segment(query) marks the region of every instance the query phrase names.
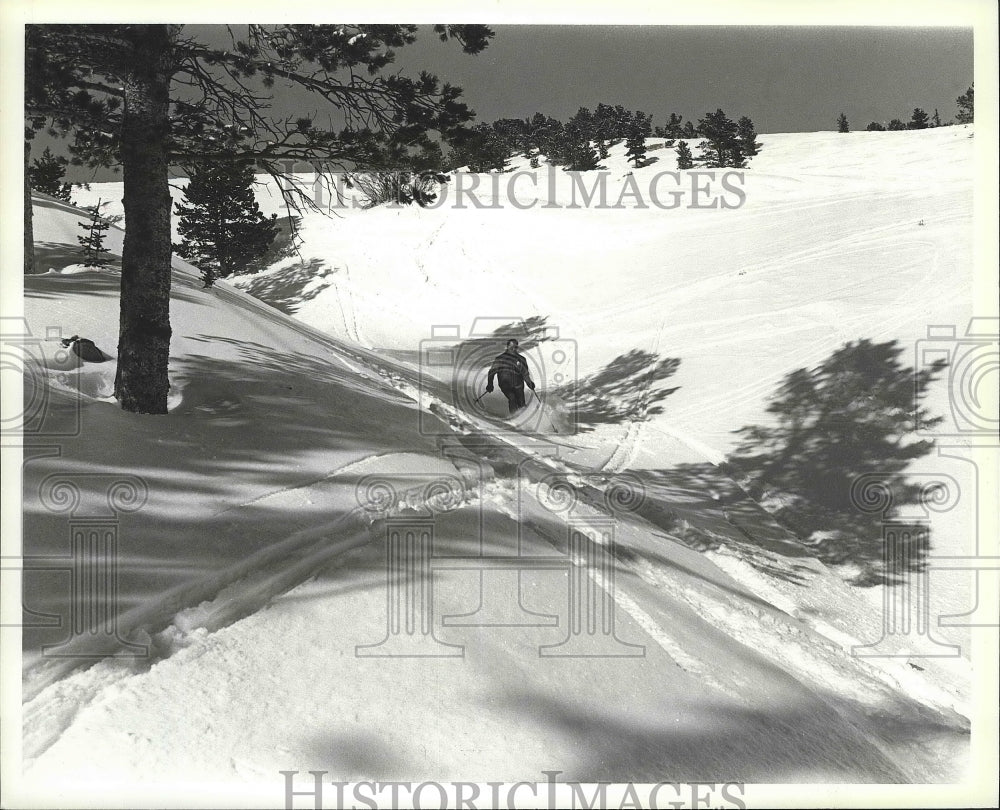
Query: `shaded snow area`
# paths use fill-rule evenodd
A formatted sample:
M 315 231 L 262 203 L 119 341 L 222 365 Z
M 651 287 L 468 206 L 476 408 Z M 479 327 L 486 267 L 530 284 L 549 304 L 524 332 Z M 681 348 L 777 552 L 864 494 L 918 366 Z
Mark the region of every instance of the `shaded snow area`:
M 149 417 L 121 412 L 113 398 L 122 230 L 109 230 L 110 268 L 82 268 L 75 240 L 86 213 L 46 197 L 33 201 L 38 275 L 24 278 L 24 321 L 4 321 L 5 341 L 16 332 L 24 363 L 22 787 L 54 805 L 283 806 L 292 783 L 295 806 L 313 806 L 311 771 L 324 771 L 325 806 L 336 806 L 335 782 L 606 782 L 926 784 L 923 801 L 983 778 L 970 743 L 995 726 L 995 694 L 982 712 L 974 685 L 997 670 L 992 628 L 991 574 L 967 560 L 997 553 L 979 527 L 992 520 L 997 479 L 996 460 L 955 427 L 954 377 L 938 375 L 927 392 L 938 445 L 913 459 L 905 473 L 931 495 L 896 512 L 802 528 L 802 504 L 780 487 L 755 486 L 726 461 L 747 437 L 771 426 L 786 375 L 820 365 L 850 341 L 891 345 L 903 367 L 924 366 L 929 327 L 955 326 L 931 348 L 995 346 L 995 301 L 975 301 L 973 262 L 973 129 L 967 126 L 914 132 L 773 134 L 740 177 L 676 175 L 673 149 L 650 150 L 650 164 L 631 170 L 619 144 L 604 163 L 608 208 L 581 200 L 599 175 L 572 176 L 515 159 L 507 175 L 453 175 L 437 208 L 351 208 L 296 216 L 297 243 L 284 234 L 257 272 L 203 288 L 196 267 L 174 260 L 169 414 Z M 489 364 L 515 335 L 538 388 L 513 418 L 499 390 L 484 395 Z M 930 540 L 930 555 L 908 572 L 879 567 L 900 523 Z M 786 448 L 777 465 L 808 479 L 819 463 L 808 445 Z M 972 405 L 995 407 L 996 366 L 975 376 Z M 89 337 L 110 359 L 85 363 L 59 338 Z M 73 192 L 78 205 L 109 199 L 120 208 L 120 184 Z M 838 794 L 787 787 L 785 802 L 830 804 Z M 276 188 L 262 180 L 257 192 L 264 212 L 288 215 Z M 661 201 L 683 190 L 679 207 L 635 206 L 657 182 Z M 753 804 L 753 787 L 729 784 L 730 795 Z M 855 504 L 877 512 L 877 488 Z M 864 421 L 840 425 L 846 444 Z M 716 791 L 712 806 L 740 806 Z

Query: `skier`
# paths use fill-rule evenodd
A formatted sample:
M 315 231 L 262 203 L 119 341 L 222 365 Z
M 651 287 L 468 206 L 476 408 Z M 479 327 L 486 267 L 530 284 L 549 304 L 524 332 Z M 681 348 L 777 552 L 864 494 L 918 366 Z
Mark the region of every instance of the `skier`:
M 535 385 L 531 378 L 526 360 L 518 351 L 518 341 L 512 337 L 507 343 L 505 351 L 496 357 L 490 367 L 486 392 L 494 391 L 493 382 L 494 376 L 496 376 L 502 392 L 508 400 L 509 412 L 512 414 L 525 406 L 524 389 L 525 383 L 531 390 L 535 390 Z

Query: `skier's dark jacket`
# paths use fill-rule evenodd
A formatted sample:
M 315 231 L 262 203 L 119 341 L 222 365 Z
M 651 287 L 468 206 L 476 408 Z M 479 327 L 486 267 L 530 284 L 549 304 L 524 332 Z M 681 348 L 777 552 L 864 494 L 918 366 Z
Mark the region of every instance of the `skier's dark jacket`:
M 495 375 L 502 390 L 523 387 L 526 382 L 529 388 L 534 389 L 534 384 L 531 378 L 527 363 L 524 357 L 518 353 L 512 353 L 505 351 L 495 358 L 489 370 L 488 387 L 492 387 Z

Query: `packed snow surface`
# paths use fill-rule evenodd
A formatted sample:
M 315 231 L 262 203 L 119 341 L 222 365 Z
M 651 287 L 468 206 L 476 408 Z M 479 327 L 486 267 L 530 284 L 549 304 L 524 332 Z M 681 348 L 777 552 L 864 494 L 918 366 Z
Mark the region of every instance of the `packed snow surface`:
M 324 770 L 335 780 L 505 780 L 624 781 L 947 783 L 968 777 L 974 669 L 965 614 L 976 606 L 971 572 L 930 569 L 931 636 L 887 630 L 883 601 L 900 590 L 852 585 L 850 566 L 826 566 L 809 545 L 718 468 L 745 425 L 769 423 L 766 408 L 787 373 L 817 365 L 849 340 L 898 341 L 910 366 L 929 325 L 965 325 L 991 310 L 972 295 L 973 128 L 949 127 L 921 132 L 771 135 L 739 179 L 675 174 L 673 149 L 652 150 L 653 163 L 633 170 L 618 145 L 605 162 L 605 208 L 594 180 L 516 161 L 507 175 L 453 175 L 437 208 L 355 207 L 320 197 L 322 211 L 297 214 L 298 239 L 260 272 L 203 288 L 195 267 L 174 260 L 169 414 L 124 414 L 113 400 L 122 231 L 110 230 L 111 268 L 82 268 L 75 246 L 83 211 L 44 197 L 34 200 L 37 276 L 24 277 L 24 332 L 33 342 L 24 385 L 39 438 L 27 442 L 23 470 L 24 554 L 49 566 L 25 573 L 25 607 L 40 616 L 80 617 L 80 598 L 67 582 L 82 525 L 100 525 L 113 535 L 114 628 L 97 633 L 30 620 L 23 636 L 24 779 L 50 797 L 141 796 L 156 786 L 213 783 L 224 793 L 260 784 L 249 803 L 267 807 L 283 801 L 281 770 Z M 482 397 L 487 369 L 509 334 L 519 335 L 538 390 L 512 425 L 499 391 Z M 974 554 L 976 509 L 962 505 L 931 517 L 933 554 Z M 946 473 L 970 493 L 978 484 L 961 447 L 939 449 L 913 463 L 914 474 Z M 83 363 L 57 341 L 78 333 L 113 357 L 103 364 Z M 120 184 L 74 191 L 74 202 L 120 208 Z M 276 186 L 262 178 L 258 194 L 265 213 L 288 214 Z M 949 413 L 946 379 L 927 395 L 931 412 Z M 576 380 L 592 398 L 572 401 L 565 384 Z M 681 193 L 679 207 L 651 204 L 651 183 L 664 201 Z M 852 654 L 878 642 L 880 657 Z

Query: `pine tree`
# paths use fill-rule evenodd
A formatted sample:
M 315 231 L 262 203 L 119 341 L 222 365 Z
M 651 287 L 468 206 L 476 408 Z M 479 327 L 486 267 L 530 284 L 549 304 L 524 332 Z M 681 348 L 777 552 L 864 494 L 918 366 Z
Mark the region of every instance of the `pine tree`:
M 568 121 L 567 126 L 571 126 L 578 132 L 580 137 L 588 142 L 596 139 L 597 122 L 593 113 L 587 108 L 581 107 L 573 117 Z
M 67 158 L 54 156 L 49 147 L 46 147 L 40 158 L 34 160 L 28 170 L 28 180 L 31 188 L 35 190 L 69 202 L 71 198 L 71 184 L 63 181 L 65 167 L 68 162 Z
M 729 162 L 728 167 L 735 168 L 742 168 L 746 167 L 746 159 L 741 145 L 738 140 L 729 151 Z
M 632 161 L 634 167 L 639 168 L 646 160 L 647 149 L 645 141 L 651 132 L 651 118 L 642 112 L 635 112 L 631 117 L 626 140 L 626 157 Z
M 615 107 L 599 102 L 593 116 L 594 131 L 592 136 L 598 141 L 602 159 L 607 157 L 606 150 L 620 140 L 624 136 L 621 116 L 624 110 L 621 106 Z
M 533 136 L 538 141 L 540 150 L 544 153 L 550 165 L 565 165 L 568 160 L 568 143 L 566 133 L 566 126 L 555 118 L 549 118 L 543 128 Z
M 942 122 L 937 108 L 935 108 L 933 117 L 932 118 L 932 126 L 936 128 L 942 126 Z
M 690 169 L 694 168 L 694 161 L 689 147 L 686 141 L 680 140 L 676 149 L 677 159 L 677 169 Z
M 906 126 L 907 129 L 915 130 L 928 128 L 929 115 L 920 108 L 914 108 L 910 121 Z
M 962 124 L 974 123 L 974 86 L 971 86 L 965 93 L 958 97 L 957 102 L 959 111 L 955 119 L 957 123 Z
M 202 40 L 197 30 L 176 23 L 29 25 L 25 27 L 25 120 L 31 132 L 49 126 L 55 134 L 72 134 L 73 160 L 91 166 L 123 166 L 126 240 L 123 247 L 117 372 L 114 393 L 124 411 L 166 414 L 169 385 L 171 256 L 169 166 L 190 166 L 232 150 L 290 184 L 285 201 L 300 208 L 315 204 L 311 184 L 304 189 L 286 169 L 297 161 L 342 168 L 391 169 L 390 145 L 421 147 L 437 132 L 447 144 L 475 115 L 461 99 L 461 89 L 423 71 L 413 78 L 390 68 L 399 49 L 417 41 L 417 25 L 240 25 L 224 45 Z M 277 84 L 310 93 L 328 107 L 330 126 L 301 127 L 298 122 L 269 115 Z M 481 52 L 495 33 L 486 26 L 436 24 L 426 29 L 443 41 L 457 42 L 467 55 Z
M 520 153 L 526 153 L 530 147 L 529 130 L 529 124 L 525 120 L 516 118 L 507 118 L 494 121 L 490 126 L 495 138 L 502 145 L 508 156 Z
M 535 113 L 530 120 L 527 139 L 530 145 L 542 155 L 546 156 L 550 163 L 555 163 L 552 145 L 562 127 L 562 123 L 541 113 Z
M 744 163 L 742 150 L 738 136 L 737 124 L 727 117 L 723 110 L 719 109 L 714 113 L 708 113 L 699 122 L 698 132 L 705 138 L 700 158 L 708 168 L 742 167 Z
M 840 133 L 850 133 L 849 123 L 845 113 L 841 112 L 837 119 L 838 131 Z
M 86 231 L 86 235 L 77 237 L 84 254 L 83 264 L 88 267 L 103 268 L 108 266 L 109 262 L 108 252 L 104 246 L 104 239 L 109 226 L 108 220 L 99 213 L 103 203 L 99 198 L 97 205 L 90 209 L 91 218 L 89 223 L 79 223 L 79 227 Z
M 253 193 L 253 165 L 233 159 L 195 165 L 184 193 L 186 202 L 177 204 L 178 232 L 183 241 L 174 247 L 179 255 L 199 267 L 206 288 L 211 287 L 217 278 L 225 278 L 245 270 L 248 263 L 264 254 L 277 234 L 276 214 L 266 219 L 262 214 Z
M 752 120 L 748 116 L 744 116 L 739 119 L 737 127 L 737 131 L 742 151 L 747 157 L 752 157 L 757 155 L 760 150 L 760 144 L 756 141 L 757 134 Z
M 677 139 L 683 137 L 685 133 L 682 116 L 675 113 L 671 113 L 668 118 L 665 134 L 665 137 Z
M 32 211 L 32 201 L 29 177 L 28 159 L 30 155 L 30 130 L 26 130 L 26 137 L 24 143 L 24 166 L 22 190 L 23 198 L 23 271 L 25 275 L 30 275 L 35 273 L 34 249 L 34 235 Z
M 866 128 L 867 131 L 885 131 L 886 127 L 880 123 L 872 121 L 874 122 L 870 122 Z
M 563 128 L 560 142 L 557 147 L 557 151 L 560 157 L 559 163 L 564 165 L 567 171 L 591 171 L 600 168 L 599 161 L 599 155 L 577 123 L 572 121 Z
M 584 141 L 580 138 L 572 141 L 569 147 L 568 160 L 565 170 L 572 171 L 593 171 L 600 168 L 598 153 L 589 142 Z
M 645 138 L 636 131 L 626 139 L 626 158 L 632 163 L 633 167 L 638 168 L 642 165 L 645 160 L 647 152 L 645 142 Z
M 468 166 L 469 171 L 476 173 L 501 172 L 507 170 L 508 162 L 512 152 L 509 142 L 502 133 L 489 124 L 481 123 L 453 139 L 453 151 L 450 159 L 454 166 Z
M 908 127 L 899 119 L 894 119 L 890 120 L 887 127 L 888 131 L 899 131 L 904 130 Z

